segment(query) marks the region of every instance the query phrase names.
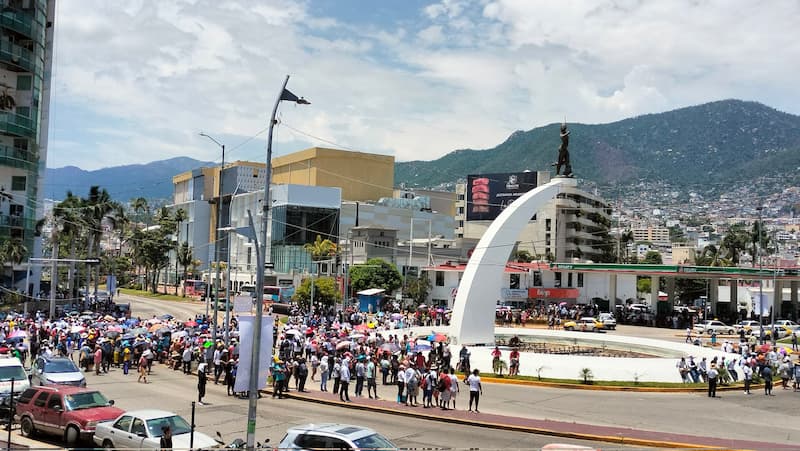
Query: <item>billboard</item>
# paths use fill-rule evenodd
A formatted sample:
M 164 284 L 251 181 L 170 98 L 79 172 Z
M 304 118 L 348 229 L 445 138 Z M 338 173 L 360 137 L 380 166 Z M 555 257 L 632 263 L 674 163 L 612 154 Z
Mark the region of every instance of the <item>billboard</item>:
M 475 175 L 468 175 L 466 192 L 467 202 L 467 208 L 466 217 L 468 221 L 477 220 L 494 220 L 505 207 L 524 194 L 537 186 L 536 172 L 521 172 L 519 173 L 502 173 Z

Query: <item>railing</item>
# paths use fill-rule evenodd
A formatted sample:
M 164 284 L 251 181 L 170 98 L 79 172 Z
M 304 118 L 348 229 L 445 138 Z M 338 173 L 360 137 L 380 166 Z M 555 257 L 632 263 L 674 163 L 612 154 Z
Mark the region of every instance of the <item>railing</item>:
M 0 13 L 0 26 L 10 29 L 26 36 L 33 40 L 37 41 L 41 39 L 41 34 L 42 26 L 37 22 L 33 16 L 19 11 L 8 10 Z
M 15 135 L 32 138 L 36 139 L 36 128 L 33 120 L 30 118 L 6 111 L 0 111 L 0 132 L 4 132 Z
M 35 170 L 38 165 L 38 155 L 31 151 L 14 147 L 0 145 L 0 165 L 5 165 L 22 168 L 29 170 Z
M 0 60 L 19 67 L 34 74 L 42 74 L 43 68 L 43 63 L 39 59 L 38 60 L 33 52 L 23 47 L 6 40 L 0 40 Z

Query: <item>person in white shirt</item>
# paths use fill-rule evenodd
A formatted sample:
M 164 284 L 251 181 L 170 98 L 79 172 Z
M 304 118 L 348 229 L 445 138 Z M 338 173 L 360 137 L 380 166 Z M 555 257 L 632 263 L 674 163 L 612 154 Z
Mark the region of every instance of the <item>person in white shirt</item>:
M 482 394 L 482 389 L 481 382 L 478 369 L 474 369 L 471 375 L 467 378 L 466 382 L 469 386 L 470 392 L 469 407 L 469 411 L 472 412 L 473 411 L 472 407 L 474 401 L 475 407 L 474 412 L 479 413 L 478 407 L 480 395 Z
M 450 374 L 449 376 L 451 380 L 450 389 L 451 393 L 450 394 L 450 399 L 452 403 L 453 409 L 456 409 L 456 396 L 460 390 L 458 377 L 457 377 L 453 368 L 450 368 Z
M 400 364 L 397 376 L 397 383 L 398 389 L 397 400 L 398 404 L 405 404 L 402 399 L 405 388 L 405 367 Z

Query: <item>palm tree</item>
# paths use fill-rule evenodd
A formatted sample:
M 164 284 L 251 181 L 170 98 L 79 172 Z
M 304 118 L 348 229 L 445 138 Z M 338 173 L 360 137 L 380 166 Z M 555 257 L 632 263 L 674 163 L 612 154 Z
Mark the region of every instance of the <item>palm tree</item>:
M 328 239 L 322 239 L 320 235 L 317 235 L 315 241 L 312 243 L 307 243 L 303 245 L 304 249 L 311 254 L 312 261 L 317 262 L 336 256 L 339 251 L 337 244 Z
M 91 186 L 88 197 L 83 200 L 84 207 L 82 212 L 81 219 L 87 229 L 88 237 L 88 246 L 87 257 L 99 259 L 99 251 L 100 243 L 103 233 L 103 221 L 113 221 L 111 214 L 115 209 L 116 205 L 112 200 L 108 192 L 98 186 Z M 100 266 L 96 264 L 96 269 L 97 273 L 94 280 L 94 293 L 98 290 Z M 88 267 L 87 290 L 88 293 L 91 278 L 91 267 Z
M 0 251 L 4 267 L 9 263 L 12 267 L 11 286 L 13 290 L 16 283 L 13 270 L 13 265 L 20 265 L 28 254 L 28 250 L 21 238 L 13 238 L 4 242 L 3 241 Z M 27 286 L 25 290 L 27 293 Z
M 632 230 L 628 230 L 621 233 L 620 239 L 620 243 L 622 247 L 622 263 L 629 263 L 629 255 L 628 244 L 634 240 L 634 236 Z
M 737 266 L 739 262 L 741 252 L 746 250 L 751 236 L 739 226 L 735 226 L 731 228 L 723 239 L 721 246 L 726 252 L 726 256 L 731 262 L 733 266 Z
M 183 280 L 187 279 L 186 278 L 187 268 L 193 264 L 194 260 L 192 249 L 189 245 L 187 241 L 183 241 L 178 249 L 177 253 L 176 262 L 183 267 Z M 183 293 L 183 297 L 185 297 L 185 290 Z M 176 286 L 177 288 L 177 281 Z
M 81 225 L 79 215 L 81 210 L 82 202 L 81 198 L 68 191 L 64 200 L 54 206 L 53 213 L 53 218 L 54 222 L 53 226 L 54 234 L 53 241 L 59 243 L 59 249 L 69 249 L 69 258 L 74 260 L 69 264 L 67 278 L 69 297 L 75 297 L 76 275 L 75 263 L 74 261 L 77 257 L 78 247 L 81 243 Z M 57 258 L 61 255 L 54 255 L 53 257 Z
M 142 215 L 149 216 L 149 207 L 148 203 L 146 199 L 142 197 L 137 198 L 132 200 L 131 204 L 131 208 L 137 216 L 136 217 L 137 222 L 142 222 Z
M 178 265 L 179 263 L 177 255 L 177 251 L 180 249 L 178 243 L 180 236 L 181 226 L 184 221 L 188 220 L 188 215 L 185 209 L 179 207 L 174 213 L 173 219 L 176 224 L 176 253 L 175 276 L 176 276 L 175 283 L 175 294 L 177 297 L 178 293 L 179 278 L 178 275 Z M 188 236 L 184 238 L 188 239 Z

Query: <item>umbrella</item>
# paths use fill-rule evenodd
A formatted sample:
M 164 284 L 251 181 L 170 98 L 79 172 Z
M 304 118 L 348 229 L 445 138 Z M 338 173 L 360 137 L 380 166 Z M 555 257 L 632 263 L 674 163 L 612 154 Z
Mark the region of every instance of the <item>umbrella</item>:
M 113 331 L 121 333 L 123 330 L 122 326 L 116 325 L 112 325 L 107 328 L 108 331 Z
M 562 306 L 567 305 L 567 302 L 565 301 L 563 301 L 559 303 L 559 306 Z
M 126 334 L 121 336 L 122 340 L 131 340 L 135 338 L 135 335 L 134 335 L 130 333 L 126 333 Z
M 172 334 L 172 339 L 181 338 L 188 336 L 188 332 L 184 330 L 185 331 L 179 331 Z
M 189 321 L 184 322 L 184 326 L 190 327 L 194 327 L 198 326 L 198 324 L 197 322 L 193 320 L 189 320 Z
M 152 325 L 148 330 L 148 332 L 153 333 L 154 333 L 161 329 L 162 328 L 166 327 L 160 324 L 154 324 L 156 325 Z
M 416 352 L 425 351 L 430 351 L 432 347 L 430 342 L 426 340 L 417 340 L 413 350 Z
M 360 339 L 365 337 L 365 335 L 361 333 L 354 333 L 350 335 L 351 340 L 352 339 Z
M 139 328 L 137 328 L 130 330 L 130 333 L 137 335 L 144 334 L 148 333 L 147 328 L 141 327 Z
M 366 324 L 363 323 L 358 325 L 353 328 L 354 330 L 364 332 L 368 328 Z
M 116 321 L 116 318 L 110 315 L 105 315 L 103 318 L 104 320 L 109 321 Z
M 26 331 L 20 329 L 16 329 L 7 337 L 11 338 L 18 337 L 27 337 L 28 335 Z
M 391 315 L 391 319 L 394 320 L 398 320 L 402 318 L 402 314 L 398 313 L 392 313 Z
M 70 333 L 80 333 L 85 331 L 85 327 L 81 326 L 72 326 L 70 329 Z
M 381 311 L 377 313 L 378 318 L 379 317 L 382 317 L 386 314 L 382 311 Z
M 119 332 L 115 330 L 109 330 L 105 332 L 105 336 L 110 338 L 114 338 L 120 336 L 120 332 Z
M 347 349 L 351 346 L 352 342 L 350 341 L 341 341 L 336 345 L 336 349 L 338 350 Z
M 421 304 L 416 308 L 419 310 L 427 310 L 428 308 L 429 307 L 425 304 Z
M 445 342 L 447 341 L 447 337 L 445 334 L 441 333 L 433 333 L 428 337 L 428 341 L 433 342 Z
M 302 336 L 302 332 L 296 329 L 289 329 L 284 331 L 285 334 L 288 335 Z
M 443 313 L 445 310 L 442 308 L 437 308 L 436 311 L 440 313 Z
M 175 317 L 169 314 L 164 314 L 159 317 L 159 318 L 165 321 L 168 321 L 174 318 Z
M 399 347 L 396 343 L 393 342 L 389 343 L 385 343 L 379 348 L 384 351 L 393 352 L 399 351 Z

